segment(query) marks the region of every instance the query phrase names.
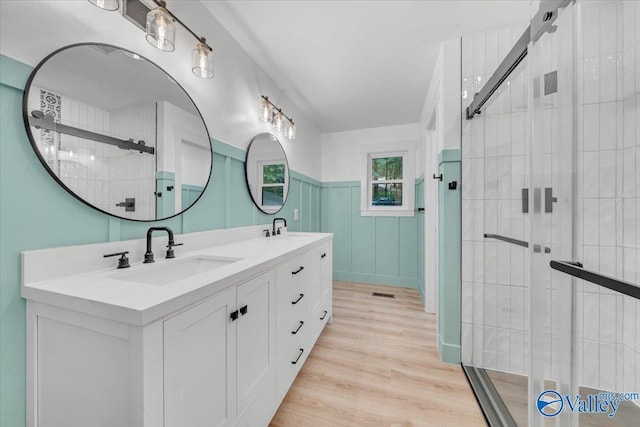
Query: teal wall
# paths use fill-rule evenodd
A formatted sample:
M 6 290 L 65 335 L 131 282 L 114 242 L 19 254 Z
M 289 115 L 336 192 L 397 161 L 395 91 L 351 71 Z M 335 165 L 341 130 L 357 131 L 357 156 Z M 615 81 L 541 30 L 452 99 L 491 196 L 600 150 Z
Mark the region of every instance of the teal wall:
M 360 216 L 360 181 L 322 183 L 321 195 L 321 231 L 334 233 L 334 279 L 338 280 L 360 282 L 423 289 L 420 268 L 424 269 L 424 262 L 420 257 L 418 231 L 418 219 L 423 220 L 423 214 L 410 217 Z M 422 195 L 422 190 L 415 193 Z
M 253 225 L 270 222 L 273 217 L 262 213 L 254 206 L 246 187 L 244 169 L 245 151 L 213 140 L 214 149 L 213 176 L 200 201 L 183 214 L 169 220 L 147 223 L 116 219 L 88 207 L 73 197 L 53 180 L 34 154 L 25 131 L 21 112 L 23 89 L 32 68 L 0 55 L 0 329 L 0 426 L 25 426 L 25 302 L 20 295 L 20 251 L 53 247 L 143 238 L 149 225 L 165 225 L 180 233 Z M 288 219 L 290 229 L 294 231 L 320 231 L 320 182 L 291 170 L 289 197 L 280 215 Z M 294 208 L 300 209 L 300 221 L 293 221 Z
M 175 173 L 167 171 L 156 171 L 156 192 L 162 196 L 160 197 L 156 197 L 156 217 L 163 218 L 175 214 Z M 174 186 L 174 191 L 167 191 L 167 187 Z
M 453 150 L 443 150 L 439 155 L 439 172 L 443 177 L 438 186 L 439 213 L 438 218 L 438 269 L 439 275 L 437 321 L 439 353 L 442 361 L 459 364 L 461 359 L 460 348 L 461 313 L 460 309 L 461 295 L 461 153 L 459 149 Z M 457 181 L 457 189 L 451 190 L 448 186 L 451 181 Z

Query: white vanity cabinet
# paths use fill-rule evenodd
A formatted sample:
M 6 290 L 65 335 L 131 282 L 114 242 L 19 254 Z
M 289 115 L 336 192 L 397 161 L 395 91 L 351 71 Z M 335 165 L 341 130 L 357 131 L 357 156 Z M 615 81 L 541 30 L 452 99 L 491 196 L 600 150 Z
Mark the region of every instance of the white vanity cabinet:
M 331 314 L 331 235 L 310 235 L 308 244 L 299 244 L 287 253 L 286 242 L 264 239 L 218 247 L 216 254 L 238 257 L 250 246 L 259 254 L 280 250 L 275 261 L 264 255 L 248 267 L 239 266 L 232 277 L 223 272 L 200 287 L 186 280 L 175 286 L 190 289 L 160 304 L 139 303 L 152 292 L 163 297 L 170 291 L 157 285 L 135 288 L 135 283 L 111 281 L 119 272 L 113 270 L 49 282 L 40 281 L 31 287 L 23 284 L 23 294 L 27 299 L 27 423 L 29 427 L 73 427 L 102 426 L 135 427 L 266 426 L 277 410 Z M 95 286 L 96 291 L 115 296 L 108 286 L 120 286 L 131 291 L 128 306 L 68 294 L 87 291 L 85 287 Z M 133 310 L 134 303 L 143 308 Z M 50 256 L 37 255 L 49 260 Z
M 271 271 L 226 291 L 164 321 L 164 427 L 212 426 L 229 426 L 235 423 L 236 415 L 242 415 L 247 407 L 270 379 L 273 369 L 273 348 L 270 344 L 274 331 L 274 308 L 273 299 L 274 275 Z

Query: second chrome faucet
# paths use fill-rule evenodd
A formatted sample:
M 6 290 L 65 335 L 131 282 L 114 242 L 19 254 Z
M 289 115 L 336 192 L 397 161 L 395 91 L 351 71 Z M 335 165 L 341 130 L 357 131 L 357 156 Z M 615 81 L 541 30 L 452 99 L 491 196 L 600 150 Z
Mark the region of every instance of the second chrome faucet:
M 173 231 L 168 227 L 150 227 L 147 232 L 146 243 L 146 251 L 144 257 L 144 263 L 154 263 L 154 255 L 152 251 L 152 235 L 154 231 L 166 231 L 168 235 L 169 240 L 167 248 L 166 258 L 175 258 L 173 247 L 182 245 L 182 243 L 175 243 Z

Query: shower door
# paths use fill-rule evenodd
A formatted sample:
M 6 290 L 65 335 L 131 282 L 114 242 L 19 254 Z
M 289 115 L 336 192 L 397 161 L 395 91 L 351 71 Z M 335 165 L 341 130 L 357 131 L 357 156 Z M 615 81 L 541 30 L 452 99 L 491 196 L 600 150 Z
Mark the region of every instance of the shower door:
M 530 167 L 530 243 L 528 253 L 530 262 L 528 298 L 530 302 L 529 331 L 530 348 L 528 394 L 528 426 L 544 426 L 573 426 L 577 421 L 573 411 L 563 410 L 563 401 L 558 401 L 558 396 L 574 396 L 577 392 L 575 373 L 576 363 L 575 285 L 571 276 L 551 269 L 550 260 L 575 260 L 576 192 L 577 163 L 576 156 L 576 48 L 574 4 L 570 4 L 563 9 L 558 9 L 555 16 L 547 21 L 535 9 L 531 23 L 531 40 L 528 50 L 530 79 L 529 83 Z
M 532 40 L 528 48 L 530 78 L 531 190 L 529 200 L 532 207 L 530 222 L 530 303 L 529 426 L 637 426 L 640 418 L 640 401 L 636 393 L 640 390 L 640 319 L 637 280 L 640 206 L 638 200 L 640 187 L 637 174 L 640 131 L 638 116 L 640 77 L 639 69 L 640 2 L 619 0 L 597 1 L 573 1 L 558 10 L 551 26 L 533 17 L 531 25 Z M 609 393 L 627 392 L 628 399 L 616 400 Z M 595 396 L 606 404 L 593 405 Z

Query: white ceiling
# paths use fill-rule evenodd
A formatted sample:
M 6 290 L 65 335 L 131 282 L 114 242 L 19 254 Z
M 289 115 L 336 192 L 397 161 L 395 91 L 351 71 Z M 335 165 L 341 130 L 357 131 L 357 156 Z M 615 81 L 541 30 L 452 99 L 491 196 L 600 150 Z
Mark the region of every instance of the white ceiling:
M 309 117 L 314 119 L 319 130 L 329 132 L 368 128 L 418 122 L 441 41 L 488 29 L 504 27 L 529 21 L 530 0 L 460 0 L 384 1 L 380 0 L 340 1 L 273 1 L 267 0 L 223 1 L 201 0 L 221 23 L 275 81 L 282 91 Z M 277 103 L 279 94 L 265 93 Z

